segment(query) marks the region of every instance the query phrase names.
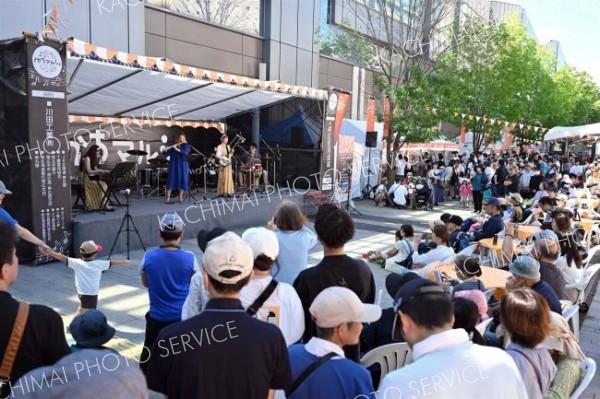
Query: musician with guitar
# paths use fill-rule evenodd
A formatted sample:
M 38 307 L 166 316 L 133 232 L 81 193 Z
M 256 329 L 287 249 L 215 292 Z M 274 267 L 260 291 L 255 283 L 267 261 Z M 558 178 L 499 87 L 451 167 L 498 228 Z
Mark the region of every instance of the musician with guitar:
M 172 190 L 178 190 L 179 203 L 183 202 L 184 193 L 189 190 L 189 168 L 188 155 L 190 152 L 190 147 L 186 140 L 186 137 L 183 133 L 178 136 L 176 143 L 168 147 L 163 150 L 163 155 L 170 157 L 169 162 L 166 189 L 166 203 L 169 204 Z
M 225 134 L 221 134 L 221 144 L 216 149 L 216 158 L 218 162 L 218 171 L 217 194 L 219 196 L 223 196 L 232 197 L 234 193 L 233 174 L 231 161 L 234 153 L 228 144 L 228 136 Z
M 259 183 L 261 176 L 266 186 L 269 185 L 266 171 L 262 169 L 260 153 L 257 150 L 257 146 L 255 143 L 251 143 L 249 147 L 249 154 L 244 155 L 240 171 L 238 174 L 238 182 L 240 187 L 245 185 L 244 180 L 245 176 L 250 176 L 248 181 L 250 187 L 254 186 L 255 190 Z

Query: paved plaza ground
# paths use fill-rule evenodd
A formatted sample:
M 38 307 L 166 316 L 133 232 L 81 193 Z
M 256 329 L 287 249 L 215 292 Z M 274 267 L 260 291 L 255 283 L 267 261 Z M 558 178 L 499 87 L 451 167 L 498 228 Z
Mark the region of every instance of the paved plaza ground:
M 131 253 L 132 265 L 117 267 L 103 274 L 98 309 L 106 313 L 109 323 L 117 329 L 115 337 L 109 344 L 123 355 L 137 359 L 144 339 L 145 323 L 144 317 L 149 307 L 147 291 L 141 284 L 138 272 L 138 266 L 143 254 L 142 249 Z M 375 207 L 373 201 L 357 201 L 354 205 L 362 214 L 352 213 L 357 227 L 355 238 L 345 247 L 349 256 L 360 257 L 362 253 L 372 250 L 386 250 L 394 243 L 394 232 L 404 223 L 412 224 L 416 233 L 428 231 L 427 221 L 438 219 L 443 212 L 455 213 L 463 217 L 472 215 L 471 211 L 462 207 L 456 202 L 446 203 L 432 211 L 412 211 Z M 44 304 L 53 308 L 62 315 L 65 325 L 69 324 L 78 306 L 78 300 L 74 282 L 73 272 L 60 263 L 54 263 L 36 267 L 21 266 L 18 281 L 9 289 L 14 297 L 33 303 Z M 600 363 L 600 296 L 595 296 L 581 328 L 580 342 L 585 353 Z M 376 265 L 371 263 L 378 291 L 382 288 L 388 272 Z M 600 374 L 598 373 L 584 397 L 600 399 Z M 195 237 L 185 237 L 181 248 L 199 253 Z M 319 262 L 323 255 L 322 247 L 316 246 L 309 256 L 309 266 Z M 382 306 L 388 308 L 391 304 L 391 299 L 384 290 Z M 105 248 L 113 242 L 114 236 L 101 243 Z M 114 254 L 113 259 L 125 258 L 125 254 Z M 99 259 L 106 259 L 108 251 L 104 254 Z M 71 335 L 67 334 L 68 339 L 72 341 Z M 239 235 L 243 231 L 236 231 Z

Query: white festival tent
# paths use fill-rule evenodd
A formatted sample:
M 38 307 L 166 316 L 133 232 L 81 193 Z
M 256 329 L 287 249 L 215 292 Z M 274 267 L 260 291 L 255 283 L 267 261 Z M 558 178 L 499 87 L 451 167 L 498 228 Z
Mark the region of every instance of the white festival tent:
M 383 146 L 383 123 L 375 123 L 375 129 L 377 132 L 377 148 L 370 148 L 371 156 L 371 161 L 369 165 L 369 148 L 365 147 L 366 129 L 366 121 L 344 119 L 340 131 L 340 136 L 354 137 L 354 157 L 352 173 L 352 198 L 358 198 L 362 196 L 361 190 L 369 183 L 374 188 L 378 183 L 379 172 L 381 168 L 381 162 Z M 369 175 L 369 170 L 373 173 Z
M 588 138 L 589 139 L 593 139 L 600 138 L 600 123 L 578 126 L 566 127 L 558 126 L 551 129 L 546 133 L 544 137 L 544 141 L 569 140 L 576 140 Z

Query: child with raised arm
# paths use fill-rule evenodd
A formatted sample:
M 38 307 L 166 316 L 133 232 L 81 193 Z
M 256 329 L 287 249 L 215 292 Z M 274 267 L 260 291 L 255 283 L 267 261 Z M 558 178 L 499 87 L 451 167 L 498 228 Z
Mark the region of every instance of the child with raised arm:
M 132 262 L 129 260 L 95 260 L 97 252 L 101 251 L 102 247 L 91 240 L 81 243 L 80 250 L 83 259 L 68 257 L 62 254 L 56 252 L 51 249 L 47 249 L 43 252 L 47 255 L 51 256 L 61 262 L 65 262 L 66 266 L 74 270 L 75 274 L 75 283 L 80 303 L 76 316 L 90 309 L 96 309 L 98 300 L 98 296 L 102 272 L 109 269 L 113 266 L 126 265 Z

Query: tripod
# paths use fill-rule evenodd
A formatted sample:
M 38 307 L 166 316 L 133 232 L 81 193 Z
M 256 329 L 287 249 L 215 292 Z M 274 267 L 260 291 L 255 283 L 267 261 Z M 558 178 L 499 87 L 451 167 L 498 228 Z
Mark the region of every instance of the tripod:
M 110 250 L 108 258 L 110 260 L 111 256 L 116 245 L 118 239 L 123 230 L 124 225 L 126 221 L 126 226 L 125 230 L 126 234 L 127 258 L 129 261 L 130 257 L 130 231 L 134 231 L 136 233 L 144 251 L 146 251 L 146 249 L 140 235 L 139 231 L 136 226 L 134 222 L 132 217 L 129 212 L 131 200 L 130 194 L 130 190 L 128 189 L 123 191 L 125 195 L 126 199 L 126 212 L 124 216 L 120 226 L 117 234 Z M 130 222 L 133 227 L 133 230 L 130 227 Z
M 372 174 L 372 172 L 370 168 L 371 162 L 371 147 L 368 147 L 369 151 L 368 160 L 367 183 L 367 184 L 361 191 L 363 197 L 361 198 L 365 199 L 369 199 L 371 194 L 374 189 L 370 184 L 370 177 Z
M 349 212 L 355 212 L 362 216 L 363 216 L 361 212 L 356 209 L 352 206 L 350 204 L 351 199 L 352 195 L 352 161 L 348 161 L 348 196 L 345 209 Z

